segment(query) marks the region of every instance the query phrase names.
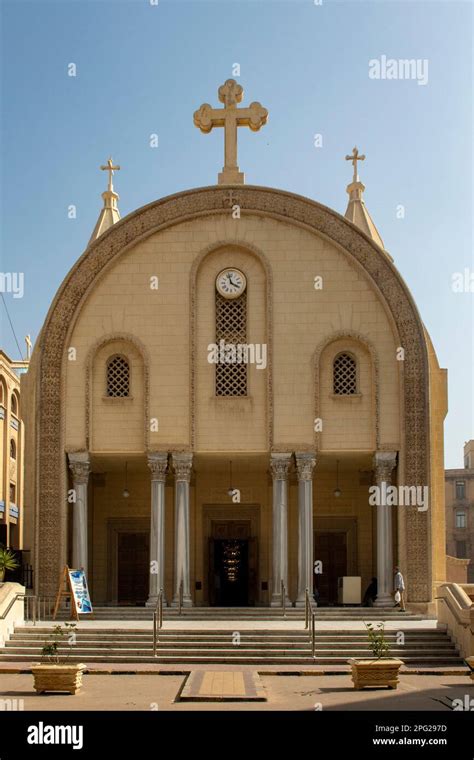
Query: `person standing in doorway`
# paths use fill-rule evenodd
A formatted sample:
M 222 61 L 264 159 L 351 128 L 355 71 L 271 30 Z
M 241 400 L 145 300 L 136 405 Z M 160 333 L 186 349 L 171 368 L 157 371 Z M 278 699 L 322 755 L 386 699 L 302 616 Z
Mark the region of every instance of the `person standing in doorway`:
M 404 598 L 405 586 L 404 579 L 399 567 L 397 566 L 394 570 L 395 575 L 394 579 L 395 599 L 395 607 L 400 607 L 401 611 L 405 611 L 405 602 Z

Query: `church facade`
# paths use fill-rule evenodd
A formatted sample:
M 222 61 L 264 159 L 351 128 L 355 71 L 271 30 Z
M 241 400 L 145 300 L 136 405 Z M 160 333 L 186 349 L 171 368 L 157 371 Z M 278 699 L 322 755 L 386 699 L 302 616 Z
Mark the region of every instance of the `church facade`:
M 272 605 L 305 603 L 305 589 L 316 590 L 322 604 L 338 603 L 338 577 L 360 577 L 363 591 L 374 576 L 378 581 L 377 605 L 390 607 L 394 563 L 404 570 L 408 605 L 421 611 L 432 610 L 437 585 L 445 580 L 443 422 L 446 411 L 446 380 L 410 292 L 386 250 L 365 206 L 355 150 L 346 217 L 310 199 L 281 190 L 245 184 L 237 166 L 236 135 L 240 121 L 256 131 L 266 122 L 266 111 L 258 103 L 239 110 L 241 95 L 228 81 L 218 93 L 224 108 L 201 107 L 193 121 L 206 133 L 214 126 L 226 127 L 226 159 L 218 184 L 163 198 L 119 219 L 110 160 L 110 179 L 103 210 L 90 243 L 60 286 L 35 347 L 28 373 L 21 379 L 26 432 L 25 479 L 25 545 L 32 550 L 36 593 L 55 595 L 62 566 L 85 567 L 94 604 L 154 604 L 161 588 L 168 604 L 222 606 Z M 369 488 L 383 485 L 427 487 L 428 504 L 369 503 Z

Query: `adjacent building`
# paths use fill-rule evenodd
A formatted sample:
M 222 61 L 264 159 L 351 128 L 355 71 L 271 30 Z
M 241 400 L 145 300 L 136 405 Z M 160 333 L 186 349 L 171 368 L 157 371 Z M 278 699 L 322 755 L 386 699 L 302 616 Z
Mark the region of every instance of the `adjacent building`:
M 448 567 L 450 567 L 450 580 L 461 581 L 466 577 L 466 564 L 467 566 L 467 579 L 468 583 L 474 583 L 474 439 L 464 444 L 464 467 L 457 469 L 449 469 L 445 471 L 446 495 L 446 550 L 450 560 Z M 451 557 L 460 560 L 469 560 L 469 563 L 452 561 Z
M 0 349 L 0 545 L 20 551 L 23 547 L 23 531 L 24 519 L 23 496 L 24 487 L 23 476 L 24 448 L 24 427 L 21 414 L 20 375 L 27 371 L 28 361 L 13 361 L 5 352 Z

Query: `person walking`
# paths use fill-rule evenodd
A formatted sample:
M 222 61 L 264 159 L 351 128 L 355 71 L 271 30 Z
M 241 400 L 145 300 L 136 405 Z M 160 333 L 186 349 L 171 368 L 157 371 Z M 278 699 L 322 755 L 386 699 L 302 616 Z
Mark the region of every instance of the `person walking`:
M 405 586 L 404 579 L 399 567 L 397 566 L 394 570 L 395 575 L 394 578 L 395 600 L 395 607 L 399 606 L 401 611 L 405 611 L 405 602 L 404 598 Z

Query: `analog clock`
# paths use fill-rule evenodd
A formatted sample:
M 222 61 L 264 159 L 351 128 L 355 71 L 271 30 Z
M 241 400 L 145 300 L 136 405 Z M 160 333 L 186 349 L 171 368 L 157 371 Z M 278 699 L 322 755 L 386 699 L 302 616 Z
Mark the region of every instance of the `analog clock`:
M 244 274 L 239 269 L 233 268 L 226 268 L 219 273 L 216 279 L 216 286 L 217 290 L 224 298 L 231 299 L 236 298 L 242 294 L 245 290 L 247 282 Z

